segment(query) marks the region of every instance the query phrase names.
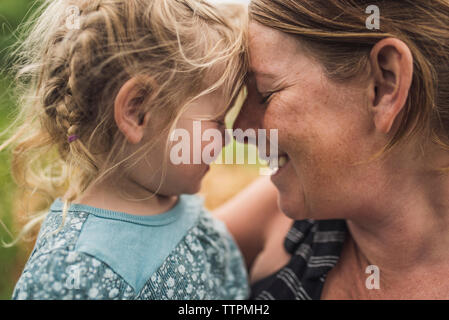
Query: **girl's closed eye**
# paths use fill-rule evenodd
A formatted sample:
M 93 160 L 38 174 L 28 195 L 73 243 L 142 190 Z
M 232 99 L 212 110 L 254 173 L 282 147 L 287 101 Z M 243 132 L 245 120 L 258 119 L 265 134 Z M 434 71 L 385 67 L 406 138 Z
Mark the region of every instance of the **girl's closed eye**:
M 212 120 L 220 126 L 225 126 L 225 120 L 223 119 L 214 119 L 216 120 Z

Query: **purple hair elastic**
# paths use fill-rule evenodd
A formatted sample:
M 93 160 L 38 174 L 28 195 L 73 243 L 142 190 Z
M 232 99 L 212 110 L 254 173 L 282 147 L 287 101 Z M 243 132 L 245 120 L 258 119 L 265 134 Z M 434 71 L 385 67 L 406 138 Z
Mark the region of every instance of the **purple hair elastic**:
M 68 138 L 68 143 L 72 143 L 73 142 L 79 138 L 77 135 L 70 135 Z

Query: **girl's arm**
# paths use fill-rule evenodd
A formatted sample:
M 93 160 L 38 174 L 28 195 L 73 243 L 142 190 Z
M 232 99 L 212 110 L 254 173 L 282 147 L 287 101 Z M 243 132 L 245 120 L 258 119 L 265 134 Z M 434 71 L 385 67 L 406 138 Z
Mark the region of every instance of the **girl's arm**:
M 271 182 L 269 177 L 264 177 L 257 180 L 236 196 L 214 211 L 214 216 L 224 222 L 236 241 L 245 259 L 249 271 L 254 261 L 263 250 L 270 237 L 271 232 L 276 225 L 280 224 L 285 224 L 287 220 L 291 220 L 282 213 L 278 207 L 278 193 L 276 188 Z

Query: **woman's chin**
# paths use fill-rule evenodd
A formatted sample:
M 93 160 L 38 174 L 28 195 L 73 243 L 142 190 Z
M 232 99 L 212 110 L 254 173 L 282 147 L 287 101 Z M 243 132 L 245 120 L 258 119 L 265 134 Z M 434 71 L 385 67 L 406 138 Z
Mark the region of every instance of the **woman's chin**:
M 278 204 L 282 212 L 287 216 L 292 219 L 296 220 L 300 220 L 307 219 L 307 213 L 305 209 L 304 196 L 302 188 L 302 185 L 296 177 L 295 172 L 289 172 L 285 171 L 278 175 L 272 178 L 272 182 L 276 187 L 278 191 L 279 196 L 278 200 Z
M 279 206 L 282 212 L 288 217 L 294 220 L 303 220 L 308 218 L 304 207 L 304 203 L 298 203 L 299 197 L 299 196 L 295 198 L 291 195 L 284 195 L 280 192 L 279 199 Z

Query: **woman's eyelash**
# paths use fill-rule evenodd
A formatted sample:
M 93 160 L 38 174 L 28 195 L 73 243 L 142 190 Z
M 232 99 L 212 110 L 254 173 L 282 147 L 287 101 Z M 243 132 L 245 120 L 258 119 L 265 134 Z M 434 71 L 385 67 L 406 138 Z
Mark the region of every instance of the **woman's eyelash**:
M 273 94 L 275 92 L 271 93 L 262 98 L 261 102 L 259 103 L 262 104 L 266 104 L 269 100 Z

